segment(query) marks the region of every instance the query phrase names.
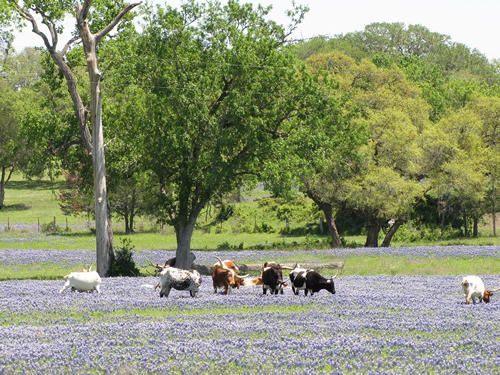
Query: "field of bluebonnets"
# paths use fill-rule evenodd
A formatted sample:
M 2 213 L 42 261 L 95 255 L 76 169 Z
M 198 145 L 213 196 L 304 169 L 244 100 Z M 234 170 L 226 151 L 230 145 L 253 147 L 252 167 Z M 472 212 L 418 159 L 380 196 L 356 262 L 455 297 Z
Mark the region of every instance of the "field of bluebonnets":
M 295 296 L 288 287 L 283 295 L 263 295 L 260 287 L 248 287 L 232 291 L 229 296 L 214 294 L 210 277 L 204 276 L 199 297 L 192 299 L 187 292 L 173 291 L 167 299 L 142 284 L 156 284 L 158 277 L 118 278 L 103 279 L 101 294 L 59 292 L 64 280 L 13 280 L 0 282 L 0 374 L 21 373 L 187 373 L 445 373 L 492 374 L 500 371 L 500 295 L 489 304 L 465 305 L 460 286 L 461 276 L 339 276 L 335 281 L 336 295 L 323 291 L 313 296 Z M 196 252 L 197 262 L 211 264 L 215 254 L 240 261 L 293 260 L 305 256 L 317 258 L 327 255 L 369 255 L 382 249 L 348 249 L 335 251 L 321 250 L 299 252 L 273 251 Z M 0 263 L 10 266 L 58 262 L 77 267 L 95 260 L 93 251 L 0 250 Z M 500 257 L 500 247 L 425 247 L 384 249 L 384 253 L 405 256 L 483 256 L 496 258 Z M 171 256 L 173 252 L 141 251 L 134 254 L 138 265 L 161 261 Z M 500 274 L 482 276 L 488 288 L 500 287 Z

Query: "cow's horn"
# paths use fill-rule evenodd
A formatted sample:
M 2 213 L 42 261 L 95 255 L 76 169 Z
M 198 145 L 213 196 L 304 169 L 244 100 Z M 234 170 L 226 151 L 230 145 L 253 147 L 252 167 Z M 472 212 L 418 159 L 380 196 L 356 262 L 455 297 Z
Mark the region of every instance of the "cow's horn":
M 226 267 L 221 259 L 217 256 L 214 257 L 219 261 L 219 262 L 222 268 L 223 269 L 231 272 L 232 270 Z

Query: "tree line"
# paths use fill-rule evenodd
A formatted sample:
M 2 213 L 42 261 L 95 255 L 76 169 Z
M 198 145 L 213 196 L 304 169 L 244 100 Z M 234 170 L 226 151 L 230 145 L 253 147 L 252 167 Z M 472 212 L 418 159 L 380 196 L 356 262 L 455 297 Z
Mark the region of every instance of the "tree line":
M 497 188 L 500 172 L 500 74 L 498 62 L 489 62 L 482 54 L 418 25 L 379 23 L 366 26 L 363 31 L 301 42 L 290 42 L 290 34 L 300 23 L 307 9 L 299 6 L 290 11 L 290 26 L 284 27 L 267 19 L 269 9 L 229 0 L 226 5 L 189 1 L 178 7 L 132 7 L 118 1 L 114 6 L 98 1 L 84 1 L 76 36 L 62 47 L 57 47 L 57 19 L 76 11 L 51 0 L 33 1 L 32 7 L 20 8 L 14 1 L 0 0 L 4 31 L 30 13 L 40 11 L 54 25 L 51 42 L 45 48 L 12 54 L 9 32 L 1 33 L 0 148 L 0 208 L 10 172 L 17 168 L 29 176 L 64 172 L 69 186 L 61 194 L 61 207 L 68 212 L 96 210 L 96 200 L 123 218 L 131 231 L 135 216 L 147 214 L 176 229 L 179 266 L 188 267 L 190 240 L 201 210 L 242 186 L 263 182 L 274 196 L 289 198 L 301 193 L 311 198 L 324 215 L 334 248 L 342 245 L 341 233 L 347 222 L 367 231 L 366 246 L 379 246 L 379 233 L 384 230 L 383 246 L 388 246 L 399 227 L 410 220 L 418 225 L 436 225 L 444 232 L 450 226 L 462 228 L 464 235 L 477 235 L 478 221 L 486 212 L 493 215 L 493 231 L 496 236 L 495 214 L 500 197 Z M 104 160 L 96 164 L 94 140 L 102 120 L 102 148 L 105 152 L 105 186 L 110 198 L 96 195 L 94 177 Z M 82 39 L 101 35 L 93 50 Z M 133 17 L 142 19 L 140 29 L 132 21 Z M 112 253 L 112 241 L 103 251 Z

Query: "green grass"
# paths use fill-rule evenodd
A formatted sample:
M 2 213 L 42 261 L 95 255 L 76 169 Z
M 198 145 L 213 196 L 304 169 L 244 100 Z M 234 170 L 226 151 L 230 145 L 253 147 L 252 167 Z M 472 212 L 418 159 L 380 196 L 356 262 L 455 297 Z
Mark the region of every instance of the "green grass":
M 0 249 L 53 249 L 58 250 L 95 249 L 95 235 L 87 228 L 65 230 L 66 224 L 86 226 L 88 218 L 82 217 L 65 216 L 60 209 L 57 200 L 58 189 L 64 185 L 62 181 L 51 182 L 46 180 L 34 181 L 24 181 L 20 175 L 15 175 L 6 187 L 5 209 L 0 210 L 0 223 L 26 223 L 35 225 L 52 222 L 54 218 L 61 231 L 57 235 L 38 233 L 37 230 L 7 231 L 0 233 L 1 238 L 10 241 L 0 241 Z M 329 236 L 307 235 L 287 236 L 277 232 L 283 224 L 270 209 L 268 203 L 261 205 L 253 200 L 235 204 L 236 214 L 226 222 L 212 226 L 206 225 L 213 220 L 214 208 L 208 207 L 199 217 L 199 229 L 194 231 L 191 244 L 193 250 L 258 249 L 308 249 L 329 248 Z M 344 275 L 408 274 L 417 275 L 427 275 L 436 274 L 445 275 L 471 273 L 498 274 L 500 267 L 498 258 L 459 258 L 455 257 L 439 258 L 419 258 L 388 256 L 373 256 L 353 257 L 345 257 L 346 266 Z M 146 218 L 140 218 L 136 223 L 137 234 L 127 235 L 123 234 L 123 224 L 118 218 L 114 218 L 114 237 L 115 247 L 119 247 L 122 239 L 129 238 L 136 250 L 176 250 L 176 239 L 172 227 L 167 227 L 164 232 L 154 231 L 155 223 Z M 0 279 L 59 279 L 75 267 L 53 264 L 40 264 L 34 268 L 30 266 L 0 267 Z M 500 237 L 483 236 L 478 238 L 461 238 L 448 240 L 411 242 L 393 242 L 391 246 L 450 245 L 500 245 Z M 290 252 L 291 256 L 277 261 L 290 262 L 294 261 L 301 262 L 311 261 L 328 262 L 335 260 L 327 257 L 312 259 L 310 255 L 301 257 Z M 365 236 L 350 236 L 345 238 L 349 246 L 363 246 Z M 262 189 L 244 193 L 247 198 L 265 198 L 269 196 Z M 270 233 L 250 233 L 255 226 L 262 226 L 264 223 L 276 231 Z M 290 221 L 291 227 L 299 225 L 305 226 L 307 222 L 296 222 Z M 241 232 L 246 228 L 249 232 Z
M 378 255 L 370 256 L 349 256 L 343 259 L 345 264 L 342 276 L 359 275 L 433 275 L 496 274 L 500 273 L 500 259 L 492 257 L 469 257 L 465 258 L 457 257 L 413 257 Z M 81 264 L 77 266 L 71 265 L 65 266 L 54 263 L 41 263 L 34 265 L 30 264 L 9 266 L 0 265 L 0 280 L 31 279 L 59 280 L 70 272 L 81 269 L 88 265 Z M 291 252 L 289 257 L 274 260 L 284 263 L 305 262 L 330 262 L 334 260 L 319 256 L 309 256 L 305 259 Z M 151 267 L 141 267 L 140 271 L 142 276 L 153 276 L 153 271 Z M 319 269 L 320 273 L 331 275 L 337 270 Z M 251 260 L 243 260 L 239 263 L 255 263 Z
M 168 317 L 177 317 L 181 319 L 192 316 L 217 315 L 235 315 L 240 316 L 246 314 L 255 314 L 257 309 L 259 313 L 299 314 L 305 312 L 324 310 L 326 307 L 311 303 L 312 304 L 295 305 L 289 305 L 285 306 L 279 305 L 268 305 L 260 306 L 258 309 L 254 306 L 220 306 L 212 305 L 201 308 L 190 308 L 181 310 L 177 308 L 151 308 L 117 309 L 109 312 L 97 311 L 92 311 L 80 312 L 78 308 L 70 312 L 66 311 L 63 312 L 53 311 L 49 313 L 45 312 L 25 314 L 13 314 L 6 312 L 0 312 L 0 324 L 5 326 L 16 325 L 23 325 L 27 324 L 37 326 L 43 326 L 49 324 L 71 324 L 75 321 L 82 322 L 107 321 L 113 321 L 127 316 L 142 317 L 157 319 L 162 319 Z
M 16 248 L 25 249 L 29 248 L 44 249 L 91 249 L 95 247 L 95 237 L 87 226 L 94 226 L 86 217 L 64 215 L 57 204 L 58 189 L 65 185 L 61 180 L 53 182 L 46 180 L 26 181 L 19 175 L 14 175 L 6 187 L 5 206 L 0 212 L 0 224 L 31 223 L 36 233 L 38 224 L 43 225 L 55 221 L 60 230 L 59 240 L 55 241 L 52 236 L 40 235 L 37 242 L 24 243 L 20 242 L 15 244 Z M 310 235 L 287 236 L 279 233 L 284 227 L 284 222 L 279 220 L 268 204 L 260 206 L 258 202 L 246 201 L 234 205 L 236 214 L 226 222 L 211 226 L 206 225 L 213 221 L 215 208 L 207 207 L 201 214 L 198 221 L 199 229 L 195 230 L 192 241 L 192 248 L 199 250 L 225 248 L 261 249 L 266 248 L 326 248 L 330 245 L 328 236 Z M 130 236 L 136 249 L 165 249 L 172 250 L 176 248 L 176 241 L 173 227 L 166 227 L 164 232 L 160 233 L 153 219 L 139 217 L 135 220 L 137 233 Z M 391 246 L 448 245 L 500 245 L 500 236 L 495 237 L 489 236 L 491 229 L 486 225 L 481 228 L 479 238 L 461 238 L 448 240 L 408 242 L 393 242 Z M 114 217 L 113 222 L 116 243 L 125 236 L 123 223 L 119 217 Z M 364 246 L 365 236 L 346 236 L 345 239 L 350 246 Z M 253 190 L 245 193 L 245 198 L 267 198 L 269 193 L 261 190 Z M 253 233 L 255 226 L 265 225 L 274 229 L 272 233 Z M 290 224 L 292 230 L 306 226 L 307 222 L 292 218 Z M 17 232 L 11 233 L 5 232 L 2 236 L 18 236 L 24 234 Z M 13 243 L 0 243 L 0 248 L 11 248 Z M 75 229 L 71 227 L 80 225 L 81 229 Z M 69 231 L 65 231 L 68 224 Z

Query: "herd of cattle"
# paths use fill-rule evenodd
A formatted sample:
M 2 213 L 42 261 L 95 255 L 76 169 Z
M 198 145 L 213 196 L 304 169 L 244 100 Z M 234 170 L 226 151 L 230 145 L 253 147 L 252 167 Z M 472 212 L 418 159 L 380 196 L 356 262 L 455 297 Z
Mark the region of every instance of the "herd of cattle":
M 231 288 L 240 288 L 241 286 L 262 285 L 264 295 L 269 289 L 271 294 L 283 294 L 283 288 L 287 286 L 287 282 L 283 278 L 283 270 L 289 270 L 289 279 L 293 293 L 297 296 L 302 289 L 305 295 L 312 295 L 324 289 L 335 295 L 334 279 L 338 274 L 327 279 L 314 270 L 302 268 L 297 264 L 292 267 L 283 266 L 275 262 L 265 262 L 262 268 L 260 277 L 253 277 L 239 274 L 239 269 L 233 260 L 222 260 L 217 256 L 217 261 L 211 268 L 211 274 L 213 283 L 214 293 L 223 288 L 224 294 L 228 295 Z M 185 270 L 174 267 L 176 260 L 168 260 L 163 266 L 151 264 L 156 270 L 160 277 L 159 283 L 155 286 L 149 286 L 155 289 L 160 288 L 160 297 L 168 297 L 172 288 L 190 292 L 191 297 L 195 297 L 198 293 L 202 280 L 200 273 L 195 270 Z M 80 272 L 73 272 L 64 277 L 66 284 L 61 288 L 60 293 L 69 288 L 73 291 L 100 291 L 101 278 L 96 271 L 91 271 L 90 267 Z M 475 305 L 477 299 L 481 302 L 489 303 L 492 294 L 500 289 L 486 290 L 483 282 L 479 276 L 465 276 L 461 284 L 467 304 L 472 300 Z
M 324 289 L 335 295 L 334 279 L 337 275 L 327 279 L 314 270 L 302 268 L 297 264 L 293 267 L 287 267 L 275 262 L 265 262 L 262 268 L 260 276 L 254 277 L 239 274 L 239 269 L 234 260 L 222 260 L 217 256 L 217 261 L 211 268 L 211 274 L 213 283 L 214 293 L 223 288 L 224 294 L 228 295 L 231 288 L 239 288 L 243 286 L 255 286 L 262 285 L 264 295 L 269 290 L 271 294 L 283 293 L 283 288 L 289 284 L 283 279 L 283 270 L 290 270 L 289 277 L 293 293 L 298 295 L 300 290 L 304 291 L 305 295 L 316 293 Z M 178 290 L 189 291 L 191 296 L 195 297 L 198 293 L 202 280 L 200 273 L 195 270 L 186 270 L 173 267 L 173 260 L 168 260 L 163 266 L 151 264 L 156 270 L 160 277 L 159 283 L 155 286 L 143 285 L 147 287 L 160 288 L 160 297 L 168 297 L 172 288 Z M 64 277 L 66 284 L 61 288 L 60 293 L 69 288 L 73 291 L 95 291 L 100 292 L 101 279 L 96 271 L 91 271 L 90 267 L 80 272 L 72 272 Z

